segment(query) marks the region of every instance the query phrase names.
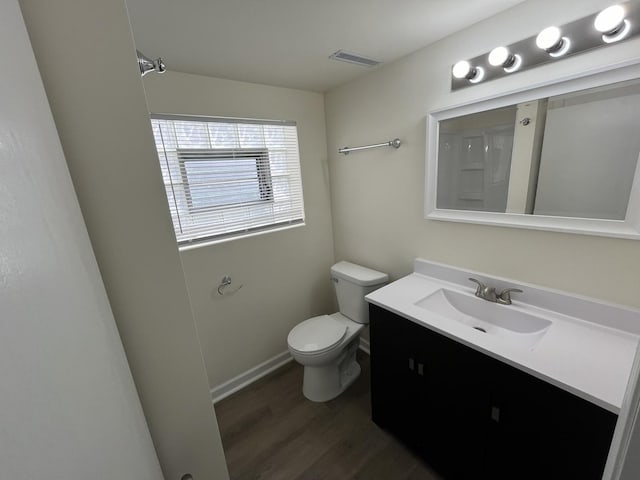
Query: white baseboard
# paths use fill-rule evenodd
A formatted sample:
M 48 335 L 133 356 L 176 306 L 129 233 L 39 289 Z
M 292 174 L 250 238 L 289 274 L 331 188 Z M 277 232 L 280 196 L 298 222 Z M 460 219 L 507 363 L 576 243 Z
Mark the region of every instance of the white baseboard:
M 285 351 L 233 378 L 215 387 L 210 390 L 211 397 L 214 404 L 258 380 L 293 360 L 289 351 Z M 368 340 L 360 338 L 359 349 L 370 355 L 370 344 Z
M 360 344 L 359 346 L 360 350 L 361 350 L 367 354 L 370 355 L 370 342 L 367 340 L 363 338 L 360 338 Z
M 211 397 L 214 404 L 256 381 L 284 365 L 293 360 L 288 350 L 287 350 L 233 378 L 211 389 Z

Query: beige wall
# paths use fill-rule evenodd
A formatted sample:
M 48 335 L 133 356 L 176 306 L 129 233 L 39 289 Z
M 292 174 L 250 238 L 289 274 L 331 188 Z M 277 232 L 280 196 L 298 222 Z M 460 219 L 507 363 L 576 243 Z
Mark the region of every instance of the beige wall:
M 349 259 L 390 273 L 396 278 L 411 271 L 413 258 L 417 256 L 498 275 L 640 307 L 640 242 L 597 237 L 445 222 L 427 221 L 423 218 L 423 207 L 426 113 L 433 109 L 477 99 L 607 64 L 613 64 L 640 55 L 640 38 L 570 58 L 504 78 L 450 93 L 450 66 L 459 59 L 472 57 L 536 33 L 546 26 L 572 20 L 594 12 L 611 2 L 594 0 L 572 1 L 538 0 L 523 3 L 504 13 L 480 23 L 346 85 L 334 89 L 326 95 L 326 107 L 336 260 Z M 336 154 L 338 147 L 376 142 L 399 136 L 403 140 L 400 150 L 381 149 L 344 156 Z
M 0 234 L 0 453 L 1 477 L 5 479 L 115 479 L 158 480 L 162 474 L 88 236 L 17 0 L 3 0 L 0 4 L 0 64 L 5 66 L 0 79 Z
M 210 384 L 214 387 L 287 350 L 286 337 L 294 325 L 311 316 L 333 312 L 334 297 L 329 277 L 329 269 L 334 259 L 332 234 L 323 95 L 321 94 L 172 72 L 163 75 L 146 76 L 144 82 L 150 112 L 163 113 L 291 120 L 297 121 L 306 217 L 306 226 L 195 248 L 182 252 L 181 256 L 192 306 L 198 328 Z M 215 290 L 223 275 L 231 275 L 235 285 L 244 284 L 243 288 L 234 296 L 220 297 Z M 166 199 L 158 200 L 166 209 Z
M 164 189 L 155 151 L 124 0 L 21 0 L 21 6 L 78 198 L 159 459 L 166 479 L 176 480 L 189 471 L 197 479 L 224 479 L 228 477 L 216 420 L 210 400 L 205 371 L 168 211 L 164 202 Z

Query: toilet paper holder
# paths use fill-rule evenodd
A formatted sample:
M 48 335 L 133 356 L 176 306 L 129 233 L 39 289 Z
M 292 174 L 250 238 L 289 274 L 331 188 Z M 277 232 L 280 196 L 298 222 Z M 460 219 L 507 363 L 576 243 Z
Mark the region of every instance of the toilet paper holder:
M 226 289 L 232 285 L 232 279 L 229 275 L 224 275 L 217 289 L 218 294 L 222 296 L 229 295 L 233 295 L 243 287 L 243 283 L 233 289 Z

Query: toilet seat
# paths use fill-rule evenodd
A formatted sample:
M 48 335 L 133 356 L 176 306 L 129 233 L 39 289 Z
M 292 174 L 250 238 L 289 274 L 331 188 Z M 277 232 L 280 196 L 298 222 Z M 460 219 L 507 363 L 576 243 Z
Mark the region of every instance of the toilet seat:
M 293 328 L 288 335 L 288 344 L 290 348 L 302 354 L 310 355 L 319 354 L 330 350 L 343 340 L 347 332 L 347 326 L 334 319 L 327 315 L 321 315 L 304 321 Z

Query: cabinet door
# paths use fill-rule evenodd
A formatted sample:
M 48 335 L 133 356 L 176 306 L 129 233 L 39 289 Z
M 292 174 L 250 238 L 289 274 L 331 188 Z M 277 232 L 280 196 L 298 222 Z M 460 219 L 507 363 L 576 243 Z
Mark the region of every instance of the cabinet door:
M 540 409 L 538 421 L 541 428 L 541 436 L 546 448 L 547 454 L 542 456 L 541 464 L 543 469 L 555 472 L 553 478 L 579 478 L 585 480 L 601 480 L 617 420 L 617 415 L 565 391 L 537 379 L 544 389 L 544 408 Z
M 411 446 L 416 447 L 416 442 L 419 437 L 419 422 L 420 390 L 417 378 L 417 361 L 412 355 L 408 345 L 407 320 L 371 304 L 370 309 L 371 382 L 372 419 L 377 425 L 390 431 Z
M 374 422 L 392 433 L 415 450 L 448 480 L 483 478 L 485 452 L 490 414 L 485 356 L 473 350 L 428 329 L 378 307 L 370 306 L 372 415 Z
M 617 419 L 616 415 L 537 378 L 497 361 L 493 361 L 493 375 L 492 406 L 498 413 L 490 428 L 491 438 L 487 464 L 491 479 L 560 479 L 600 480 L 604 467 Z
M 544 392 L 533 383 L 524 378 L 521 372 L 493 360 L 491 368 L 492 372 L 491 410 L 492 414 L 489 429 L 489 447 L 487 451 L 487 477 L 499 480 L 504 480 L 516 478 L 524 480 L 546 478 L 552 478 L 553 472 L 543 472 L 540 461 L 543 455 L 548 454 L 539 422 L 544 415 Z
M 424 357 L 425 371 L 423 393 L 424 400 L 422 426 L 426 437 L 425 454 L 427 461 L 447 479 L 476 479 L 483 478 L 488 427 L 490 419 L 489 396 L 485 356 L 459 343 L 425 328 L 415 325 L 420 331 L 414 331 L 414 338 L 419 339 Z

